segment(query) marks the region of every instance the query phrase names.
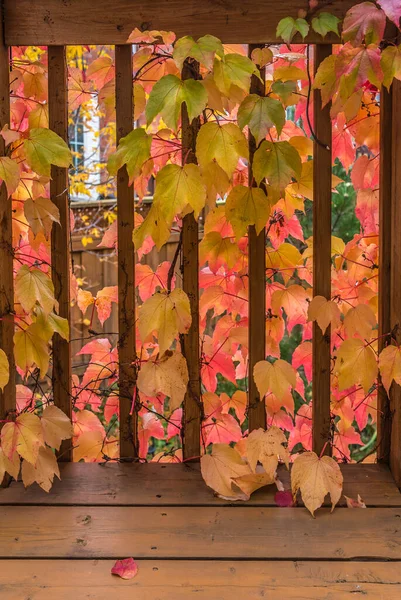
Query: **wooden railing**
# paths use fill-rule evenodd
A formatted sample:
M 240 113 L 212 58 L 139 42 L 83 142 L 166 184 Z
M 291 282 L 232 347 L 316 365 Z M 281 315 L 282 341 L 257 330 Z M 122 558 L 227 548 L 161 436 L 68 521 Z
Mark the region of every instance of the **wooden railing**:
M 0 130 L 9 120 L 9 46 L 23 44 L 49 45 L 49 111 L 50 127 L 67 140 L 67 102 L 65 44 L 116 44 L 116 93 L 117 141 L 131 130 L 133 125 L 132 84 L 132 48 L 125 43 L 133 27 L 175 31 L 179 35 L 215 34 L 226 43 L 240 43 L 246 33 L 248 44 L 276 43 L 275 26 L 282 17 L 297 13 L 299 0 L 287 0 L 268 4 L 253 0 L 233 1 L 223 8 L 210 0 L 198 4 L 193 12 L 180 0 L 155 0 L 149 3 L 98 0 L 94 10 L 92 0 L 72 0 L 66 3 L 55 0 L 38 0 L 33 11 L 31 0 L 4 0 L 4 32 L 0 52 Z M 400 338 L 401 303 L 401 119 L 397 109 L 401 104 L 401 81 L 395 81 L 390 92 L 383 90 L 381 97 L 380 242 L 379 335 L 393 330 L 395 339 Z M 130 410 L 135 381 L 132 364 L 135 359 L 135 307 L 134 254 L 132 236 L 134 213 L 133 192 L 124 166 L 117 176 L 118 230 L 119 346 L 120 373 L 119 377 L 121 456 L 137 456 L 137 422 Z M 331 296 L 331 246 L 332 130 L 329 105 L 322 110 L 320 93 L 314 92 L 315 139 L 314 144 L 314 200 L 313 209 L 314 243 L 313 263 L 315 295 Z M 190 381 L 184 403 L 183 450 L 185 459 L 199 455 L 201 422 L 198 305 L 199 299 L 198 270 L 198 230 L 193 215 L 184 218 L 182 231 L 184 262 L 183 286 L 190 299 L 193 323 L 182 347 L 187 360 Z M 330 334 L 324 334 L 315 326 L 313 332 L 313 449 L 320 454 L 331 437 L 330 388 Z M 13 269 L 11 204 L 3 186 L 0 190 L 0 344 L 12 362 L 13 353 Z M 265 358 L 264 326 L 265 312 L 265 236 L 263 231 L 258 237 L 252 227 L 249 233 L 250 284 L 249 369 L 258 361 Z M 52 171 L 51 194 L 60 211 L 61 227 L 54 230 L 52 237 L 53 278 L 62 316 L 69 318 L 69 227 L 66 170 L 54 167 Z M 389 462 L 397 483 L 401 486 L 401 387 L 393 386 L 390 399 L 380 388 L 378 414 L 378 460 Z M 53 341 L 53 372 L 54 402 L 71 415 L 71 353 L 69 343 L 56 336 Z M 265 426 L 265 409 L 250 376 L 249 405 L 249 429 Z M 195 161 L 193 150 L 198 126 L 196 120 L 190 124 L 185 110 L 182 115 L 184 151 Z M 13 367 L 10 382 L 0 396 L 0 415 L 15 407 L 15 380 Z M 332 38 L 328 35 L 326 40 L 314 46 L 315 68 L 330 54 Z M 330 9 L 340 17 L 354 4 L 353 0 L 332 3 Z M 253 93 L 263 94 L 263 87 L 254 79 L 251 84 Z M 255 144 L 250 136 L 250 173 Z M 71 460 L 71 452 L 64 451 L 63 460 Z M 0 135 L 0 152 L 4 151 L 4 142 Z M 316 36 L 307 39 L 308 43 L 317 43 Z M 136 7 L 142 16 L 138 21 Z M 183 77 L 189 76 L 184 66 Z

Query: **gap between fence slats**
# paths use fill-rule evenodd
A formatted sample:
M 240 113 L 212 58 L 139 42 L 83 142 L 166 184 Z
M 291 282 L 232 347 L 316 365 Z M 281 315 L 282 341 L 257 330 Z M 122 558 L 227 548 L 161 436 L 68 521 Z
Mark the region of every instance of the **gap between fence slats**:
M 313 94 L 314 112 L 313 124 L 315 137 L 313 150 L 314 154 L 313 185 L 314 198 L 313 205 L 313 296 L 323 296 L 329 301 L 331 297 L 331 207 L 332 185 L 332 124 L 330 114 L 330 103 L 323 108 L 320 90 L 315 90 Z M 313 364 L 312 387 L 312 407 L 313 421 L 312 425 L 313 449 L 318 455 L 324 450 L 324 454 L 329 454 L 331 450 L 329 442 L 331 438 L 330 395 L 330 368 L 331 364 L 330 343 L 330 325 L 324 335 L 315 321 L 313 327 Z M 323 60 L 330 55 L 332 50 L 330 45 L 316 45 L 314 53 L 314 65 L 315 73 Z
M 265 249 L 266 241 L 266 232 L 264 228 L 257 236 L 255 226 L 251 225 L 248 231 L 249 306 L 248 343 L 249 347 L 248 406 L 249 431 L 260 428 L 266 429 L 266 414 L 264 397 L 261 399 L 253 377 L 253 371 L 256 363 L 266 358 L 266 336 L 265 332 L 266 310 L 266 253 Z M 253 157 L 257 148 L 256 141 L 253 135 L 249 132 L 249 161 L 248 174 L 249 186 L 256 186 L 252 170 Z M 262 81 L 253 75 L 251 80 L 250 93 L 265 96 L 265 69 L 261 68 L 261 75 Z M 264 47 L 250 44 L 248 48 L 248 55 L 251 59 L 252 50 Z
M 183 289 L 188 296 L 190 303 L 192 323 L 188 333 L 182 337 L 182 350 L 187 362 L 189 378 L 189 382 L 184 401 L 182 437 L 184 459 L 194 459 L 199 458 L 200 452 L 201 426 L 202 409 L 201 399 L 200 358 L 199 303 L 199 235 L 198 224 L 192 212 L 184 217 L 182 227 L 182 265 Z M 196 139 L 200 124 L 200 119 L 196 118 L 190 123 L 185 103 L 182 107 L 182 164 L 196 164 Z M 182 76 L 183 80 L 192 78 L 197 79 L 199 75 L 199 64 L 195 61 L 187 59 L 183 65 Z
M 390 327 L 395 341 L 399 346 L 401 342 L 401 243 L 400 239 L 401 225 L 401 120 L 400 116 L 401 98 L 401 81 L 394 79 L 392 86 L 393 100 L 392 122 L 391 193 L 391 266 L 390 307 Z M 392 417 L 391 430 L 390 466 L 394 478 L 399 487 L 401 487 L 401 387 L 394 382 L 390 391 L 390 409 Z
M 59 305 L 59 315 L 70 322 L 70 225 L 68 179 L 68 169 L 52 165 L 51 172 L 50 191 L 51 199 L 58 209 L 60 214 L 60 225 L 54 224 L 51 235 L 51 250 L 52 276 L 55 292 L 55 297 Z M 48 86 L 49 128 L 59 135 L 63 140 L 68 141 L 68 106 L 67 102 L 68 94 L 66 55 L 66 46 L 48 46 Z M 56 405 L 71 418 L 72 405 L 71 401 L 72 371 L 70 344 L 57 333 L 53 335 L 52 350 L 52 357 L 53 363 L 52 376 L 53 398 Z M 72 449 L 71 440 L 62 443 L 59 456 L 61 461 L 67 461 L 72 460 Z
M 13 261 L 12 226 L 12 200 L 8 198 L 5 182 L 0 187 L 0 348 L 4 350 L 9 362 L 10 378 L 2 393 L 0 389 L 0 420 L 4 419 L 9 412 L 15 409 L 16 403 L 15 372 L 13 340 L 14 332 L 14 320 L 13 316 L 14 306 Z M 0 130 L 10 121 L 9 76 L 9 48 L 5 46 L 1 26 L 3 14 L 0 5 Z M 5 141 L 0 135 L 0 157 L 5 155 Z
M 378 312 L 379 334 L 378 345 L 379 353 L 388 343 L 391 339 L 382 335 L 389 334 L 391 328 L 391 304 L 390 291 L 391 287 L 392 221 L 392 212 L 391 208 L 392 200 L 392 124 L 393 96 L 392 91 L 382 87 L 380 95 L 380 171 L 379 194 L 379 279 L 378 302 Z M 378 445 L 377 454 L 378 462 L 389 462 L 391 435 L 391 416 L 389 399 L 386 391 L 383 386 L 379 384 L 378 393 L 377 432 Z
M 120 421 L 120 458 L 136 457 L 138 450 L 137 415 L 135 408 L 131 411 L 136 384 L 136 374 L 133 362 L 136 357 L 135 296 L 135 255 L 132 237 L 134 226 L 134 191 L 133 186 L 129 186 L 129 178 L 125 165 L 118 172 L 117 176 L 118 250 L 118 309 L 119 331 L 118 347 L 119 357 L 119 399 Z M 132 45 L 124 46 L 117 45 L 115 49 L 116 79 L 116 121 L 117 143 L 125 136 L 132 131 L 134 123 Z

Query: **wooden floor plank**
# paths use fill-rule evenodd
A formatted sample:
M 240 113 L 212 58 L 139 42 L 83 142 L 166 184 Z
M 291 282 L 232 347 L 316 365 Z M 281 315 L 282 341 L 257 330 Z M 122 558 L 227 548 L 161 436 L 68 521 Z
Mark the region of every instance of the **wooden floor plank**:
M 44 508 L 4 506 L 1 511 L 0 558 L 116 558 L 130 556 L 141 558 L 208 559 L 208 558 L 310 560 L 316 559 L 337 560 L 362 559 L 401 560 L 401 510 L 392 508 L 381 509 L 336 509 L 332 515 L 328 509 L 321 509 L 314 520 L 306 509 L 289 508 L 197 507 L 186 508 L 168 507 L 51 507 Z
M 399 563 L 286 562 L 184 561 L 138 561 L 138 573 L 135 579 L 126 582 L 110 575 L 113 561 L 56 561 L 10 560 L 0 562 L 0 595 L 2 600 L 72 600 L 109 600 L 114 597 L 120 600 L 187 600 L 192 597 L 201 600 L 257 600 L 261 598 L 272 598 L 298 600 L 352 600 L 360 596 L 369 600 L 398 600 L 401 596 L 401 568 Z
M 85 463 L 70 463 L 61 466 L 61 481 L 56 481 L 50 493 L 46 493 L 35 485 L 25 490 L 21 483 L 12 483 L 9 489 L 0 490 L 0 505 L 8 504 L 19 505 L 27 504 L 101 506 L 113 505 L 128 506 L 178 506 L 182 505 L 195 506 L 223 506 L 230 503 L 213 496 L 212 490 L 208 489 L 200 476 L 199 465 L 191 464 L 109 464 L 105 466 Z M 369 507 L 388 506 L 401 506 L 401 495 L 386 465 L 370 465 L 345 465 L 341 467 L 344 477 L 344 494 L 355 499 L 359 493 Z M 275 506 L 274 496 L 276 491 L 275 486 L 270 486 L 255 493 L 244 506 Z M 283 467 L 280 471 L 280 478 L 287 488 L 289 485 L 289 474 Z M 343 496 L 341 504 L 346 504 Z

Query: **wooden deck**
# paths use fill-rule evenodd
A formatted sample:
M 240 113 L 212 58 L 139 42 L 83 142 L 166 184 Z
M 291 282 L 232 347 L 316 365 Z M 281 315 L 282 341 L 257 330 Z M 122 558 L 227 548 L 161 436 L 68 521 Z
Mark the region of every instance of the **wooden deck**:
M 37 488 L 26 490 L 18 482 L 0 491 L 0 600 L 7 600 L 183 600 L 250 600 L 263 598 L 309 600 L 338 600 L 359 598 L 397 600 L 401 599 L 401 496 L 387 467 L 379 465 L 344 466 L 344 494 L 355 498 L 359 492 L 367 505 L 367 509 L 347 509 L 343 504 L 331 514 L 328 507 L 318 511 L 314 520 L 304 508 L 276 508 L 273 487 L 255 493 L 249 503 L 234 504 L 215 498 L 202 481 L 198 465 L 129 465 L 63 464 L 62 478 L 48 495 Z M 138 560 L 139 570 L 135 580 L 124 581 L 111 575 L 110 570 L 115 560 L 130 556 Z

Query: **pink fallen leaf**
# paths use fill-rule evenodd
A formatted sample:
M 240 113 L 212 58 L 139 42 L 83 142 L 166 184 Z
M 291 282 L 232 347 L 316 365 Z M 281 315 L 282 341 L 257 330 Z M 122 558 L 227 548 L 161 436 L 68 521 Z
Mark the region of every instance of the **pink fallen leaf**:
M 133 558 L 125 558 L 127 559 L 117 560 L 111 570 L 111 573 L 120 577 L 124 579 L 130 579 L 134 578 L 137 574 L 138 570 L 138 566 Z
M 367 508 L 365 503 L 362 499 L 360 495 L 358 494 L 357 500 L 356 500 L 345 495 L 344 496 L 346 500 L 347 507 L 350 508 Z
M 291 490 L 282 490 L 284 491 L 279 491 L 275 493 L 274 499 L 277 506 L 282 507 L 291 507 L 295 506 L 294 500 L 293 497 Z

